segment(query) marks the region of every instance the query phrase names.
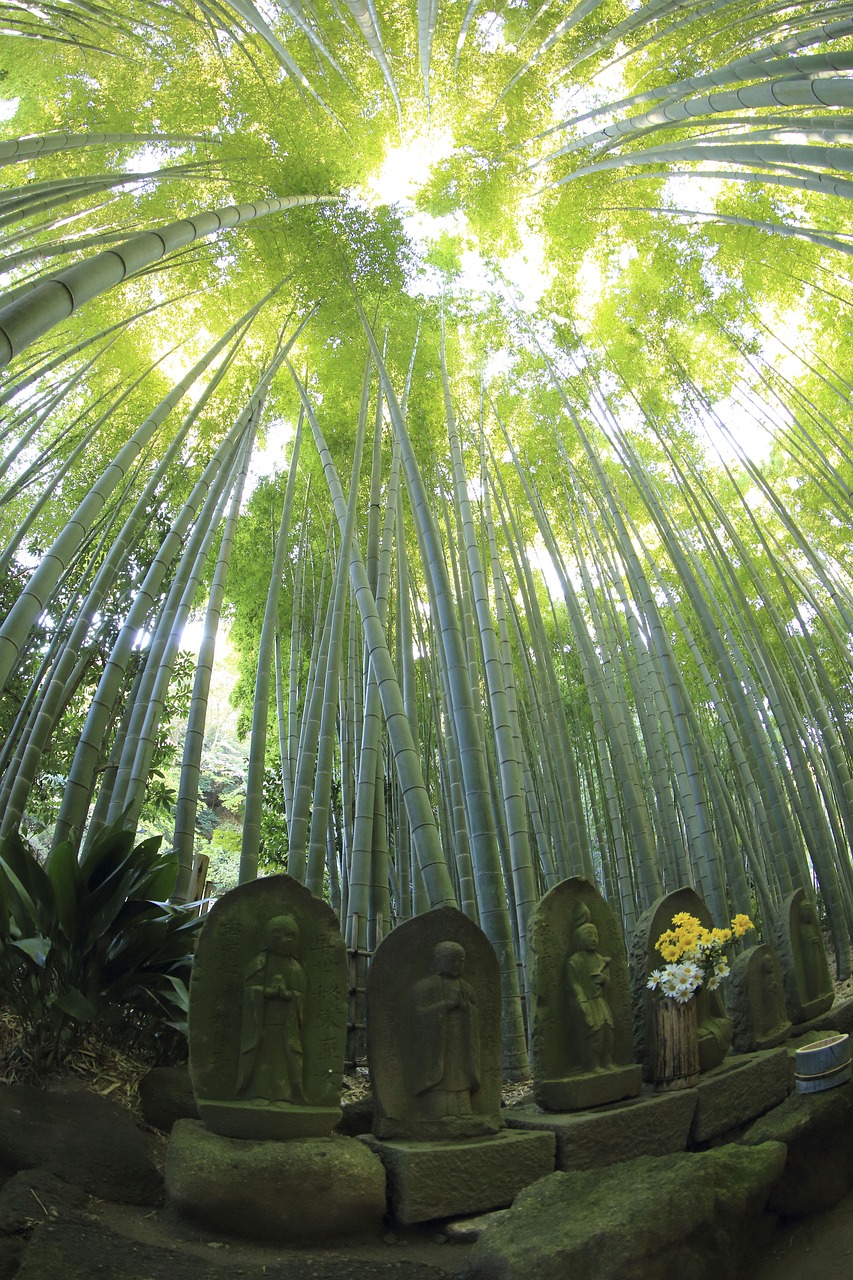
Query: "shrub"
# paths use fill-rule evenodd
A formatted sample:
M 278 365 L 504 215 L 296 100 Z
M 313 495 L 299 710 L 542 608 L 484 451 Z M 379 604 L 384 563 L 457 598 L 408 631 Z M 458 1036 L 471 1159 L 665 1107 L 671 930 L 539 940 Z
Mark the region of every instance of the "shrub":
M 159 855 L 160 836 L 134 846 L 135 832 L 112 827 L 103 831 L 79 857 L 72 842 L 61 843 L 44 868 L 16 832 L 0 844 L 0 983 L 6 1000 L 22 1020 L 30 1054 L 41 1067 L 60 1060 L 80 1028 L 90 1026 L 114 1030 L 144 1022 L 185 1029 L 188 978 L 195 932 L 200 923 L 193 906 L 170 906 L 167 900 L 176 882 L 177 864 L 174 854 Z

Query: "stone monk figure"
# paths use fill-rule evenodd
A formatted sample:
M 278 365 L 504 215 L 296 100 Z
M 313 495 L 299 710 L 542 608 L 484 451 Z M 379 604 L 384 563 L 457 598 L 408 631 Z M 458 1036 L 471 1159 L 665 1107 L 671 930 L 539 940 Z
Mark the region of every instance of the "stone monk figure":
M 804 1004 L 818 1000 L 833 988 L 820 926 L 814 906 L 805 897 L 799 904 L 797 916 L 797 928 L 793 938 L 797 975 Z
M 572 942 L 573 949 L 566 963 L 566 973 L 574 1031 L 581 1061 L 581 1070 L 587 1072 L 604 1070 L 613 1067 L 614 1021 L 608 998 L 610 982 L 610 957 L 598 953 L 599 938 L 597 929 L 585 904 L 580 901 L 576 910 Z
M 463 947 L 457 943 L 446 941 L 438 944 L 434 951 L 435 974 L 415 984 L 412 994 L 414 1059 L 412 1064 L 414 1092 L 419 1100 L 424 1118 L 439 1120 L 472 1115 L 471 1092 L 479 1088 L 479 1036 L 478 1015 L 473 988 L 462 977 L 465 955 Z
M 292 916 L 283 915 L 270 918 L 263 935 L 262 949 L 247 966 L 245 976 L 239 1074 L 237 1090 L 238 1096 L 304 1104 L 303 1067 L 303 1043 L 304 1009 L 307 986 L 305 971 L 298 958 L 300 937 L 298 925 Z

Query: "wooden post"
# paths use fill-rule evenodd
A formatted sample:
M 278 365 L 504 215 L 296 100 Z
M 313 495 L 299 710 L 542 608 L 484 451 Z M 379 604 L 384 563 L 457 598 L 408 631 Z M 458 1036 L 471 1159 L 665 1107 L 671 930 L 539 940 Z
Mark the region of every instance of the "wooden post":
M 698 1084 L 700 1072 L 696 998 L 684 1003 L 668 996 L 654 1000 L 654 1021 L 655 1043 L 653 1076 L 655 1089 L 659 1091 L 670 1091 L 694 1086 Z

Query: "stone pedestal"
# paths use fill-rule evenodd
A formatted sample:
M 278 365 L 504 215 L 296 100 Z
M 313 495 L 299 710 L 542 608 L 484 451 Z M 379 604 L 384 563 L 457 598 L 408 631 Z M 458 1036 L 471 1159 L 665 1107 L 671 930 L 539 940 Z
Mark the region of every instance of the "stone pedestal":
M 284 1103 L 278 1105 L 264 1100 L 257 1104 L 207 1100 L 198 1102 L 199 1116 L 212 1131 L 225 1136 L 255 1140 L 285 1141 L 291 1139 L 330 1137 L 342 1114 L 339 1107 L 302 1107 Z
M 730 1058 L 715 1071 L 701 1078 L 696 1090 L 697 1105 L 691 1133 L 691 1142 L 704 1143 L 749 1123 L 786 1099 L 789 1092 L 789 1055 L 785 1046 L 777 1049 Z
M 624 1066 L 617 1066 L 598 1072 L 552 1080 L 544 1079 L 538 1081 L 536 1087 L 536 1100 L 547 1111 L 562 1112 L 579 1110 L 600 1105 L 602 1101 L 609 1102 L 636 1096 L 641 1088 L 641 1068 L 638 1063 Z
M 718 1280 L 719 1276 L 748 1275 L 745 1264 L 756 1235 L 764 1203 L 785 1162 L 785 1147 L 775 1141 L 750 1150 L 730 1146 L 705 1152 L 641 1158 L 624 1165 L 572 1173 L 557 1172 L 522 1193 L 499 1220 L 486 1227 L 472 1250 L 465 1273 L 469 1280 L 659 1280 L 687 1276 L 694 1280 Z
M 385 1176 L 380 1160 L 357 1139 L 337 1137 L 280 1142 L 234 1139 L 210 1132 L 199 1121 L 179 1120 L 173 1128 L 166 1154 L 165 1179 L 168 1202 L 177 1212 L 211 1230 L 282 1243 L 345 1239 L 380 1231 L 385 1213 Z
M 794 1218 L 821 1212 L 833 1206 L 849 1193 L 853 1182 L 853 1082 L 816 1094 L 790 1094 L 783 1103 L 751 1124 L 739 1141 L 750 1146 L 772 1142 L 783 1143 L 787 1149 L 787 1157 L 783 1173 L 774 1186 L 768 1204 L 771 1212 Z
M 385 1168 L 390 1213 L 399 1224 L 406 1225 L 465 1214 L 477 1213 L 508 1206 L 521 1189 L 554 1171 L 555 1138 L 552 1132 L 505 1132 L 488 1138 L 457 1141 L 384 1141 L 369 1135 L 357 1139 L 378 1156 Z
M 557 1169 L 567 1172 L 594 1169 L 644 1156 L 661 1156 L 686 1150 L 697 1102 L 697 1091 L 692 1089 L 666 1094 L 654 1094 L 646 1088 L 641 1097 L 582 1113 L 545 1113 L 532 1106 L 514 1107 L 503 1112 L 509 1129 L 554 1133 L 557 1142 L 556 1155 Z

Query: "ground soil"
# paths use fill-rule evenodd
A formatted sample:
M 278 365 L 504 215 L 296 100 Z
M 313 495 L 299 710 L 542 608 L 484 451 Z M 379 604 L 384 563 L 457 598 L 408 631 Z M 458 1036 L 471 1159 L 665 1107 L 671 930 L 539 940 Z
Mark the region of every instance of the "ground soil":
M 45 1219 L 35 1225 L 15 1269 L 4 1271 L 0 1256 L 0 1279 L 19 1280 L 449 1280 L 463 1275 L 471 1245 L 451 1243 L 435 1224 L 424 1230 L 389 1230 L 382 1236 L 321 1248 L 299 1248 L 260 1244 L 225 1236 L 217 1236 L 174 1218 L 167 1210 L 153 1210 L 104 1202 L 91 1202 L 86 1212 Z
M 749 1280 L 850 1280 L 853 1275 L 853 1190 L 840 1203 L 830 1210 L 796 1222 L 779 1222 L 763 1255 L 750 1269 Z
M 435 1223 L 423 1229 L 388 1230 L 383 1237 L 320 1249 L 264 1245 L 211 1234 L 179 1220 L 164 1209 L 153 1210 L 93 1200 L 85 1214 L 44 1221 L 36 1226 L 21 1260 L 21 1270 L 4 1272 L 0 1258 L 0 1276 L 25 1280 L 447 1280 L 464 1277 L 471 1245 L 451 1242 Z M 853 1273 L 853 1191 L 831 1211 L 799 1222 L 780 1222 L 759 1256 L 748 1268 L 749 1280 L 849 1280 Z

